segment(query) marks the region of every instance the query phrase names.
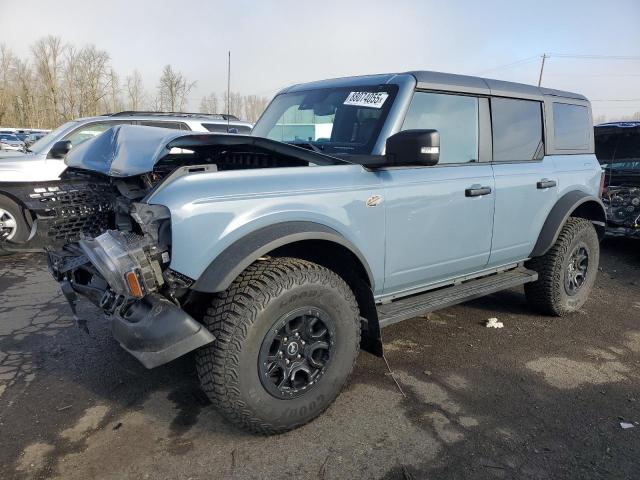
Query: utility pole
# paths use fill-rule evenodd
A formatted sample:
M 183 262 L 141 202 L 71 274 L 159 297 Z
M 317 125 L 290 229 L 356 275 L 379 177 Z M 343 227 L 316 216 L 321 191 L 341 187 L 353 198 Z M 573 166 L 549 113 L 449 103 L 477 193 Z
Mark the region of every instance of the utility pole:
M 541 85 L 542 77 L 546 58 L 548 58 L 546 54 L 543 54 L 542 59 L 539 77 L 538 86 L 539 88 Z
M 227 121 L 228 125 L 227 132 L 229 129 L 229 125 L 230 103 L 230 83 L 231 61 L 231 53 L 232 52 L 228 51 L 228 75 L 227 96 Z

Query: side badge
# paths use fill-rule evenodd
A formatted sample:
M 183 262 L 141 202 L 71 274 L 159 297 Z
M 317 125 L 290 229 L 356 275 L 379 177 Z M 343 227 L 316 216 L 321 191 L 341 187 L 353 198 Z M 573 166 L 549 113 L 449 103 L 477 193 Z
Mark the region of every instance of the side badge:
M 381 195 L 372 195 L 367 199 L 366 203 L 367 207 L 375 207 L 382 203 L 383 199 Z

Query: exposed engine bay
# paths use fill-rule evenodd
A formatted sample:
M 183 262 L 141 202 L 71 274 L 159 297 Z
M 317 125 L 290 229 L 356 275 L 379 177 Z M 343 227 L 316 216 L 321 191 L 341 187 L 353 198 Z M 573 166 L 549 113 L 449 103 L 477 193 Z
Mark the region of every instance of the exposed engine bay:
M 605 188 L 602 199 L 607 211 L 607 217 L 609 225 L 608 233 L 612 235 L 619 235 L 636 236 L 640 238 L 640 187 L 632 186 L 613 186 Z

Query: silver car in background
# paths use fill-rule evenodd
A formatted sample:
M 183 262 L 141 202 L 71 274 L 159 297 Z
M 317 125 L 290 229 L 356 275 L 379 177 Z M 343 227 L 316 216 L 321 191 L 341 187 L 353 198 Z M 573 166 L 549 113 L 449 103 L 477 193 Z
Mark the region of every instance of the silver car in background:
M 64 157 L 71 149 L 117 125 L 137 125 L 179 130 L 187 132 L 246 134 L 251 132 L 253 125 L 232 115 L 191 113 L 122 111 L 118 113 L 77 119 L 65 123 L 38 140 L 25 150 L 23 141 L 11 151 L 0 151 L 0 240 L 9 240 L 12 245 L 20 244 L 19 250 L 40 248 L 31 241 L 36 229 L 31 217 L 4 189 L 5 184 L 23 184 L 25 189 L 29 189 L 32 182 L 52 182 L 46 189 L 55 189 L 60 176 L 66 169 Z M 8 252 L 10 244 L 6 243 L 0 249 L 0 254 Z M 55 190 L 50 190 L 45 194 L 50 194 Z M 13 133 L 5 135 L 15 137 Z
M 0 133 L 0 150 L 11 151 L 23 152 L 26 148 L 24 142 L 14 134 L 10 133 Z

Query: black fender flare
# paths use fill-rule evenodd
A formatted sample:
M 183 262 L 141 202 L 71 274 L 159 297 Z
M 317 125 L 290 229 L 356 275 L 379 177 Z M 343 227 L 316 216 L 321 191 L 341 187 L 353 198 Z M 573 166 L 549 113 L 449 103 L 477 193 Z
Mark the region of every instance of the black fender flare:
M 234 279 L 252 263 L 261 257 L 278 248 L 301 240 L 325 240 L 336 243 L 350 250 L 358 259 L 365 269 L 370 286 L 375 285 L 372 272 L 365 258 L 358 248 L 337 231 L 330 227 L 319 223 L 307 221 L 290 221 L 273 224 L 253 231 L 233 243 L 218 255 L 206 268 L 191 288 L 196 291 L 207 293 L 221 292 L 227 289 Z
M 575 212 L 578 216 L 591 220 L 598 228 L 598 232 L 601 238 L 604 233 L 604 229 L 606 224 L 606 213 L 605 208 L 601 200 L 597 197 L 578 190 L 574 190 L 567 193 L 559 199 L 551 210 L 545 221 L 533 250 L 529 256 L 532 257 L 537 257 L 545 254 L 556 241 L 565 222 Z

